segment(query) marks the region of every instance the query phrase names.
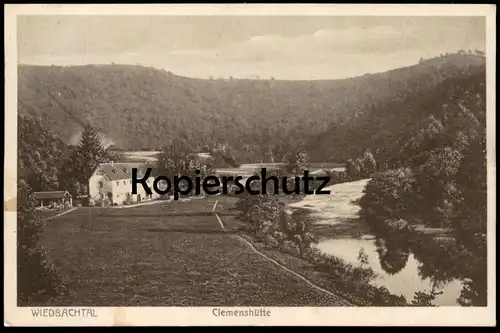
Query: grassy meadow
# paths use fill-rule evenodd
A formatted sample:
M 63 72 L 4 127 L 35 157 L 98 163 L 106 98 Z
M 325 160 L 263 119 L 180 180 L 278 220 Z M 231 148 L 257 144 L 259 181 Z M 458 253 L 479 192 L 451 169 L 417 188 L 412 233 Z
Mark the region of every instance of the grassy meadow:
M 222 197 L 211 197 L 201 200 L 167 202 L 124 209 L 83 207 L 47 222 L 41 241 L 48 251 L 50 260 L 54 262 L 58 273 L 67 280 L 68 294 L 48 305 L 59 306 L 251 306 L 336 306 L 336 301 L 274 265 L 255 253 L 246 245 L 231 236 L 231 226 L 224 232 L 211 212 L 215 200 Z M 226 203 L 218 207 L 222 216 L 232 214 L 228 208 L 232 199 L 226 199 Z

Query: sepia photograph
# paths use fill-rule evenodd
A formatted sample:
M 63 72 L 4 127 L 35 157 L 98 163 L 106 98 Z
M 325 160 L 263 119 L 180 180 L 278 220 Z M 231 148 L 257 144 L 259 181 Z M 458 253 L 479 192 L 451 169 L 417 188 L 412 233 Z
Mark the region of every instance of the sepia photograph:
M 474 6 L 436 6 L 436 11 L 399 6 L 331 6 L 329 11 L 290 5 L 280 15 L 279 5 L 218 6 L 211 11 L 198 6 L 140 5 L 71 5 L 7 5 L 6 10 L 6 141 L 4 185 L 5 249 L 5 289 L 13 325 L 33 323 L 107 325 L 185 325 L 192 320 L 201 325 L 238 324 L 287 325 L 294 322 L 331 325 L 336 320 L 353 325 L 393 320 L 390 311 L 405 309 L 424 325 L 441 320 L 495 323 L 495 102 L 495 6 Z M 154 308 L 150 315 L 116 314 L 113 309 Z M 185 311 L 175 319 L 169 308 L 204 313 L 195 320 Z M 322 317 L 315 317 L 314 309 L 324 309 Z M 113 318 L 109 323 L 104 308 Z

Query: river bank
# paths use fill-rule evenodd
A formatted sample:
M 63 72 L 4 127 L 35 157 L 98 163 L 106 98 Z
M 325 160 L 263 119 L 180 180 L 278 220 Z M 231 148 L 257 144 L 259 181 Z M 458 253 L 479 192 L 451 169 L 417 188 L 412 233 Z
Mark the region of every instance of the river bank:
M 394 247 L 392 240 L 381 239 L 373 234 L 367 224 L 359 218 L 359 206 L 356 201 L 363 195 L 363 190 L 370 179 L 364 179 L 357 181 L 333 185 L 328 188 L 332 193 L 328 196 L 309 196 L 298 202 L 289 205 L 293 208 L 301 208 L 308 209 L 314 221 L 313 232 L 319 239 L 319 243 L 315 246 L 321 253 L 334 255 L 354 265 L 359 264 L 359 252 L 366 254 L 366 266 L 371 268 L 377 275 L 372 281 L 374 285 L 387 288 L 392 294 L 404 296 L 409 301 L 413 300 L 414 292 L 435 290 L 441 293 L 435 300 L 435 304 L 441 306 L 458 306 L 457 302 L 462 286 L 461 281 L 453 280 L 441 283 L 435 282 L 431 276 L 422 275 L 424 264 L 418 260 L 406 244 L 399 244 Z M 420 227 L 417 231 L 422 235 L 447 237 L 448 230 L 437 230 Z
M 235 205 L 238 199 L 236 197 L 220 196 L 218 202 L 216 213 L 220 216 L 224 224 L 224 228 L 227 233 L 240 235 L 252 243 L 255 248 L 273 260 L 295 272 L 317 286 L 326 290 L 349 302 L 354 306 L 403 306 L 408 305 L 403 297 L 392 295 L 385 287 L 381 287 L 370 284 L 369 280 L 374 276 L 372 269 L 360 263 L 351 264 L 333 255 L 321 253 L 320 249 L 314 248 L 309 249 L 301 256 L 294 244 L 286 240 L 283 247 L 277 246 L 276 242 L 266 238 L 259 237 L 249 228 L 250 224 L 238 217 L 238 213 L 235 209 Z M 282 198 L 290 204 L 296 202 L 289 196 Z

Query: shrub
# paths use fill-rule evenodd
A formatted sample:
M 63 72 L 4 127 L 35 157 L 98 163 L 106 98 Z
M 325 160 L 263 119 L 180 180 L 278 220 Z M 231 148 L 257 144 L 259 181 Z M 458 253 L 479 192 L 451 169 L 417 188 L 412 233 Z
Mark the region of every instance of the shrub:
M 94 199 L 91 197 L 82 197 L 84 198 L 74 199 L 73 201 L 73 205 L 76 206 L 95 206 L 95 199 Z
M 334 170 L 329 173 L 330 179 L 330 185 L 332 185 L 347 182 L 349 181 L 349 177 L 346 171 L 338 171 Z
M 376 230 L 385 229 L 385 221 L 396 221 L 411 215 L 414 211 L 414 188 L 413 190 L 414 180 L 412 172 L 410 169 L 399 168 L 401 169 L 391 170 L 381 173 L 376 173 L 368 183 L 359 202 L 361 208 L 360 212 L 360 216 Z
M 256 213 L 255 209 L 264 202 L 265 198 L 263 195 L 252 195 L 246 194 L 238 199 L 235 205 L 235 209 L 239 212 L 239 216 L 238 214 L 239 219 L 248 223 L 254 223 L 252 215 Z
M 134 203 L 132 196 L 130 193 L 126 193 L 125 199 L 123 203 L 125 205 L 130 205 Z
M 303 209 L 295 210 L 287 221 L 286 231 L 286 239 L 288 239 L 294 243 L 298 251 L 300 256 L 303 257 L 308 249 L 310 249 L 313 244 L 317 244 L 318 242 L 312 231 L 312 221 L 307 211 Z
M 57 203 L 53 201 L 52 200 L 49 204 L 48 208 L 53 211 L 54 210 L 56 210 L 60 208 L 60 205 Z
M 279 213 L 278 202 L 278 198 L 274 196 L 264 195 L 247 195 L 236 202 L 236 209 L 240 211 L 240 219 L 249 223 L 248 230 L 260 237 L 263 237 L 272 232 L 272 227 L 276 222 Z
M 414 306 L 428 307 L 432 307 L 436 306 L 432 303 L 436 298 L 436 297 L 443 293 L 441 290 L 441 292 L 437 292 L 433 290 L 429 291 L 423 291 L 415 292 L 413 300 L 411 301 L 411 305 Z
M 236 209 L 240 211 L 240 219 L 249 223 L 246 229 L 261 239 L 263 239 L 269 244 L 273 244 L 284 250 L 292 251 L 297 251 L 302 258 L 312 245 L 318 242 L 311 231 L 312 221 L 309 220 L 309 215 L 306 210 L 298 210 L 290 215 L 284 212 L 280 212 L 279 198 L 276 196 L 260 195 L 258 196 L 247 196 L 239 200 L 236 205 Z
M 333 289 L 346 291 L 344 297 L 351 300 L 354 303 L 361 306 L 406 306 L 408 305 L 404 296 L 397 296 L 392 294 L 385 288 L 371 285 L 371 281 L 377 276 L 372 269 L 363 265 L 356 267 L 337 257 L 321 253 L 318 249 L 312 248 L 307 253 L 306 257 L 316 270 L 326 273 L 332 277 L 331 281 Z M 359 252 L 360 261 L 364 262 L 364 254 Z

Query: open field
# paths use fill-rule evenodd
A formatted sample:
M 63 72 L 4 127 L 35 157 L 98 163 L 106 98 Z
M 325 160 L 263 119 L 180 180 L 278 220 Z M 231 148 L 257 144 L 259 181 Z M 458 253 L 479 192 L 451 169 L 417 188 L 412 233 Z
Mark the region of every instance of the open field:
M 304 282 L 289 274 L 252 251 L 243 243 L 223 232 L 216 219 L 210 213 L 214 202 L 219 197 L 210 197 L 204 200 L 195 200 L 188 202 L 167 202 L 155 205 L 136 207 L 124 210 L 109 208 L 91 208 L 83 207 L 47 222 L 40 242 L 49 250 L 49 257 L 55 264 L 60 275 L 69 280 L 69 294 L 49 305 L 58 306 L 216 306 L 337 306 L 336 301 L 327 295 L 315 290 Z

